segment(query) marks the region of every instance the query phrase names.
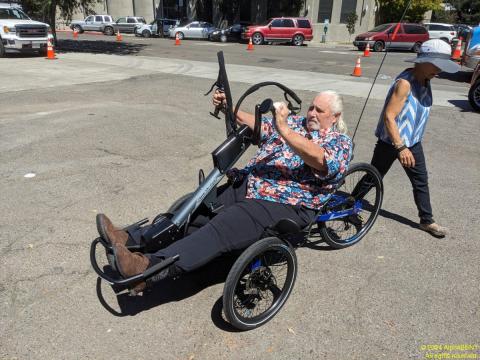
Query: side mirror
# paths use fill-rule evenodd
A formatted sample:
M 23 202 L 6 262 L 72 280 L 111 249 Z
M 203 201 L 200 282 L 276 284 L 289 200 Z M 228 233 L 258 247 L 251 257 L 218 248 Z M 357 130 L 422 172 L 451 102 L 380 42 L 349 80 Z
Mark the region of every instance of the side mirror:
M 270 25 L 269 23 L 268 28 L 271 29 L 272 27 L 271 23 Z

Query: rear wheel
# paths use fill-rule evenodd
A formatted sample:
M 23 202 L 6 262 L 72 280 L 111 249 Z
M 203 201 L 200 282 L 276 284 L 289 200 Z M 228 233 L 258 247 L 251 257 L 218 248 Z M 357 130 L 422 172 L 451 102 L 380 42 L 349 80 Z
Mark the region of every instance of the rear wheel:
M 303 45 L 304 39 L 304 37 L 302 35 L 298 34 L 294 36 L 292 40 L 293 45 L 298 46 L 299 46 Z
M 109 27 L 105 27 L 104 30 L 104 34 L 108 36 L 110 36 L 114 35 L 114 31 L 113 27 L 107 26 Z
M 377 217 L 380 210 L 383 198 L 383 185 L 381 177 L 376 168 L 369 164 L 361 163 L 357 163 L 352 165 L 345 175 L 339 188 L 335 192 L 322 210 L 322 215 L 330 215 L 326 217 L 333 219 L 318 224 L 319 231 L 326 243 L 332 247 L 338 249 L 350 246 L 358 242 L 363 238 L 373 225 Z M 353 209 L 357 209 L 352 215 L 335 218 L 335 216 L 344 211 L 350 211 Z
M 476 81 L 471 87 L 468 95 L 469 101 L 471 105 L 476 111 L 480 111 L 480 81 Z
M 252 35 L 252 43 L 255 45 L 259 45 L 263 44 L 264 40 L 264 38 L 262 34 L 258 32 L 257 32 Z
M 292 291 L 297 272 L 297 260 L 294 250 L 286 243 L 275 237 L 269 237 L 258 241 L 246 249 L 237 260 L 230 271 L 226 281 L 223 293 L 223 308 L 226 319 L 236 328 L 243 330 L 250 330 L 265 324 L 282 308 Z
M 383 42 L 381 41 L 376 41 L 373 46 L 373 50 L 376 52 L 380 52 L 383 51 L 383 50 L 385 46 Z

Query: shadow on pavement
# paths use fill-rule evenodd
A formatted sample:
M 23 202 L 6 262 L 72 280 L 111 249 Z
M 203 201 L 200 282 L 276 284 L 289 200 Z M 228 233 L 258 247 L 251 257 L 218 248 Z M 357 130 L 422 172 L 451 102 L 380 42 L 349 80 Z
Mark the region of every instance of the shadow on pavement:
M 97 53 L 120 55 L 130 55 L 139 53 L 143 49 L 150 45 L 144 44 L 130 43 L 124 42 L 106 41 L 100 40 L 96 41 L 90 40 L 77 40 L 59 39 L 57 45 L 56 51 L 60 53 L 76 52 Z
M 398 222 L 416 229 L 419 229 L 419 224 L 409 219 L 397 214 L 388 211 L 383 209 L 382 208 L 379 212 L 379 216 L 381 216 L 388 219 L 394 220 Z
M 468 100 L 448 100 L 448 102 L 457 107 L 461 109 L 461 112 L 474 112 L 474 110 Z
M 179 301 L 190 297 L 210 286 L 225 282 L 229 271 L 238 256 L 226 256 L 215 260 L 198 270 L 190 273 L 185 274 L 177 279 L 167 279 L 159 282 L 149 289 L 144 292 L 143 296 L 130 296 L 128 292 L 117 293 L 120 289 L 112 288 L 117 294 L 117 300 L 120 311 L 118 311 L 108 304 L 103 295 L 101 286 L 102 280 L 98 277 L 96 289 L 98 298 L 103 307 L 113 315 L 121 317 L 126 316 L 133 316 L 139 313 L 169 302 Z

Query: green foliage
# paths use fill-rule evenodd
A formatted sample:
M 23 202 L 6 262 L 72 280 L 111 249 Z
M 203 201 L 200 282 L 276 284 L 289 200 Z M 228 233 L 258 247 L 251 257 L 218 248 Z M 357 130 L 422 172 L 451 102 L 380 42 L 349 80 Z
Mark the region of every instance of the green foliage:
M 355 26 L 357 19 L 358 21 L 358 16 L 355 11 L 351 13 L 349 13 L 346 18 L 346 25 L 348 32 L 350 36 L 355 33 Z
M 377 2 L 378 10 L 376 22 L 380 24 L 399 21 L 405 9 L 409 2 L 409 0 L 376 0 Z M 425 12 L 432 10 L 440 10 L 443 0 L 413 0 L 403 20 L 404 22 L 419 22 L 423 20 Z
M 449 0 L 448 3 L 454 8 L 453 12 L 456 14 L 458 23 L 462 23 L 467 24 L 476 25 L 480 24 L 480 0 Z

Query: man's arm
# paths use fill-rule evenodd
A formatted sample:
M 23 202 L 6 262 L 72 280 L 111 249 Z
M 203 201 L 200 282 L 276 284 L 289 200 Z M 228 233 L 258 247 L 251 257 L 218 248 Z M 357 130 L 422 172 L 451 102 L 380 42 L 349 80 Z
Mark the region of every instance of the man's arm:
M 386 130 L 395 147 L 397 148 L 403 146 L 403 140 L 401 139 L 398 127 L 395 121 L 396 117 L 398 116 L 404 105 L 410 91 L 410 83 L 404 79 L 400 79 L 395 86 L 391 97 L 385 109 L 384 120 Z M 406 148 L 399 153 L 399 160 L 404 167 L 411 167 L 415 166 L 415 160 L 412 154 L 408 148 Z
M 275 125 L 279 133 L 285 141 L 292 149 L 297 154 L 298 154 L 307 165 L 316 170 L 322 175 L 326 175 L 328 172 L 328 168 L 325 156 L 325 150 L 321 147 L 294 131 L 288 126 L 287 120 L 289 111 L 285 104 L 281 103 L 276 108 Z

